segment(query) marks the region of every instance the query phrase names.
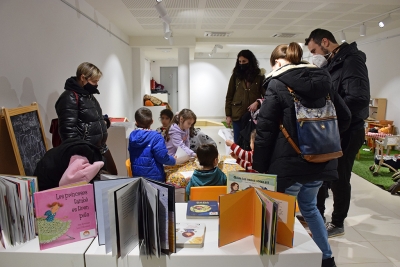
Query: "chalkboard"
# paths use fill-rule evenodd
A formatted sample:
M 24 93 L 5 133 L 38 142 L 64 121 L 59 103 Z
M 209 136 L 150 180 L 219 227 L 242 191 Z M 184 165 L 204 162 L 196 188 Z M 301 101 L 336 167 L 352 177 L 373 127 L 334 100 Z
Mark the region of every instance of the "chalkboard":
M 3 112 L 5 114 L 8 130 L 13 147 L 19 170 L 21 175 L 33 176 L 37 162 L 43 157 L 47 150 L 44 132 L 39 113 L 38 107 L 36 103 L 29 106 L 12 109 L 4 109 Z

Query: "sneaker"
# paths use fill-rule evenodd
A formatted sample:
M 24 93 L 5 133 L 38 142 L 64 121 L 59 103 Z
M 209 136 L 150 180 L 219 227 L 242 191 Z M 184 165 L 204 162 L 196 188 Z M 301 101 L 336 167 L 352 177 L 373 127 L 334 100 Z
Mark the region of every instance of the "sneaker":
M 344 235 L 344 226 L 342 227 L 338 227 L 333 224 L 330 222 L 329 222 L 325 224 L 327 232 L 328 232 L 328 238 Z
M 336 267 L 335 260 L 334 262 L 334 257 L 333 257 L 331 258 L 330 258 L 322 260 L 322 264 L 321 267 Z

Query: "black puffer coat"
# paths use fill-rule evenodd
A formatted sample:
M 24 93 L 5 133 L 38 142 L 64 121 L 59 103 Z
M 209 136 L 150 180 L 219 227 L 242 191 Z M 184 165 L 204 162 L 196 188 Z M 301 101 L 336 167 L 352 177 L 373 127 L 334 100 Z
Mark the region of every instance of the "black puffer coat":
M 296 144 L 298 145 L 295 109 L 292 95 L 288 91 L 287 86 L 294 90 L 303 105 L 312 108 L 320 108 L 324 106 L 326 102 L 326 97 L 329 93 L 335 106 L 338 119 L 339 129 L 341 133 L 348 128 L 351 118 L 350 112 L 342 99 L 332 89 L 332 83 L 329 73 L 325 70 L 317 68 L 314 65 L 308 64 L 291 65 L 286 65 L 267 76 L 264 86 L 267 88 L 265 98 L 260 109 L 257 126 L 257 132 L 253 157 L 253 168 L 259 172 L 264 173 L 278 174 L 278 190 L 282 187 L 288 186 L 296 182 L 305 183 L 318 180 L 330 180 L 337 179 L 337 160 L 333 160 L 323 163 L 310 163 L 300 157 L 292 147 L 279 129 L 280 120 L 282 121 L 289 134 Z M 323 139 L 320 144 L 323 145 Z
M 368 117 L 369 113 L 370 89 L 367 66 L 366 68 L 366 54 L 357 49 L 357 44 L 354 42 L 350 44 L 346 43 L 341 44 L 338 52 L 324 68 L 330 73 L 332 79 L 333 87 L 342 98 L 350 110 L 352 115 L 352 119 L 349 131 L 362 129 L 364 126 L 364 120 Z
M 95 97 L 79 85 L 75 77 L 67 78 L 65 85 L 65 90 L 60 96 L 55 105 L 55 106 L 59 121 L 59 133 L 62 140 L 63 141 L 69 138 L 79 138 L 87 141 L 99 147 L 105 146 L 108 134 L 107 131 L 107 126 L 102 114 L 102 110 L 98 102 Z

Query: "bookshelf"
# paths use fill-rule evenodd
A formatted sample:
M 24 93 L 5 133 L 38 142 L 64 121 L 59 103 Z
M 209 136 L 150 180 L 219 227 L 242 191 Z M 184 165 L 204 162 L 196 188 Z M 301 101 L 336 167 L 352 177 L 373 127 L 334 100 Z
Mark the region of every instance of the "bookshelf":
M 387 99 L 385 98 L 372 98 L 371 100 L 370 98 L 369 111 L 369 118 L 371 118 L 374 120 L 385 120 L 386 114 Z

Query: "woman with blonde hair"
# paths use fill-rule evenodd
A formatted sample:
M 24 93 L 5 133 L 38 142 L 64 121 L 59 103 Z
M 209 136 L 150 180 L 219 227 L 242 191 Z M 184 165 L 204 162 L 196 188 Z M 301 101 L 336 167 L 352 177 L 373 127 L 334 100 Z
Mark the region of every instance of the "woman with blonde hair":
M 71 138 L 77 138 L 82 139 L 98 147 L 105 160 L 106 170 L 112 174 L 117 174 L 116 166 L 106 143 L 108 135 L 107 130 L 107 123 L 104 117 L 99 103 L 94 95 L 100 93 L 97 87 L 102 74 L 99 68 L 89 62 L 84 62 L 79 65 L 76 72 L 76 76 L 68 78 L 65 83 L 64 91 L 60 96 L 55 105 L 56 110 L 58 117 L 58 130 L 62 141 Z
M 312 237 L 323 253 L 322 267 L 336 267 L 328 240 L 327 232 L 321 215 L 316 206 L 316 197 L 323 180 L 332 180 L 338 178 L 337 167 L 337 159 L 321 163 L 311 163 L 299 156 L 280 130 L 280 124 L 283 124 L 293 141 L 298 145 L 294 97 L 287 88 L 292 88 L 296 97 L 302 105 L 308 108 L 323 108 L 326 104 L 326 99 L 328 95 L 334 104 L 336 111 L 340 132 L 344 131 L 349 126 L 351 115 L 343 100 L 333 89 L 330 75 L 326 71 L 306 62 L 302 61 L 302 49 L 299 44 L 293 42 L 288 45 L 284 44 L 277 46 L 271 54 L 270 61 L 273 70 L 267 77 L 263 85 L 266 90 L 265 97 L 259 112 L 253 158 L 253 168 L 259 172 L 277 174 L 278 191 L 297 196 L 299 208 L 312 233 Z M 336 142 L 340 143 L 340 137 Z

